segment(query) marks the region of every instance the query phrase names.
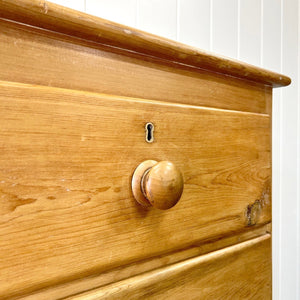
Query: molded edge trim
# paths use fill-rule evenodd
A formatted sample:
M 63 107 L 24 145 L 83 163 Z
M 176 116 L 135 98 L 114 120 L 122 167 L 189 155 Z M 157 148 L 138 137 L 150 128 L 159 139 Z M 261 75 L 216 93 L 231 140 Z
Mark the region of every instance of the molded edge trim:
M 225 57 L 217 55 L 174 41 L 148 33 L 81 12 L 74 10 L 43 0 L 0 0 L 0 17 L 32 26 L 65 34 L 79 38 L 137 53 L 162 59 L 177 63 L 187 65 L 199 69 L 203 69 L 268 85 L 275 87 L 285 86 L 291 84 L 291 79 L 286 76 Z
M 242 252 L 266 242 L 271 242 L 271 234 L 265 234 L 265 235 L 237 244 L 212 252 L 183 261 L 164 267 L 141 274 L 98 288 L 66 298 L 66 300 L 86 300 L 109 299 L 113 298 L 114 299 L 122 298 L 122 296 L 127 295 L 127 296 L 135 289 L 147 289 L 151 284 L 153 285 L 175 277 L 185 272 L 189 272 L 191 269 L 200 267 L 204 264 L 213 262 L 221 259 L 225 260 L 231 256 L 236 256 Z

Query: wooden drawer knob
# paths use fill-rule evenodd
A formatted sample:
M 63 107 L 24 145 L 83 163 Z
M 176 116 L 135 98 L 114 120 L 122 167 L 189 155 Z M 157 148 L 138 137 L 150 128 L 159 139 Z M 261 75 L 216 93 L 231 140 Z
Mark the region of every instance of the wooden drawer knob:
M 164 161 L 159 162 L 152 160 L 147 160 L 140 164 L 136 169 L 133 175 L 132 182 L 132 188 L 133 194 L 137 202 L 144 206 L 152 206 L 159 209 L 165 210 L 174 206 L 179 200 L 182 194 L 184 184 L 182 175 L 180 171 L 172 162 Z

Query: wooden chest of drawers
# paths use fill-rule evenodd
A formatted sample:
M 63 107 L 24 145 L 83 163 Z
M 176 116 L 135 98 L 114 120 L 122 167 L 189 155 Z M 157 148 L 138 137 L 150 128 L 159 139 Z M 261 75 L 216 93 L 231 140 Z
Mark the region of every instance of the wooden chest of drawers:
M 0 258 L 0 299 L 51 299 L 183 299 L 271 299 L 271 122 L 272 88 L 290 84 L 288 77 L 235 61 L 209 54 L 196 49 L 81 13 L 44 1 L 0 1 L 0 139 L 1 143 L 0 192 Z M 132 176 L 137 166 L 146 160 L 170 161 L 182 175 L 184 188 L 181 198 L 175 206 L 166 210 L 142 206 L 136 202 L 132 192 Z M 163 186 L 168 167 L 163 167 L 159 174 Z M 150 186 L 149 194 L 155 198 L 155 190 Z M 147 131 L 147 123 L 151 123 L 153 131 Z

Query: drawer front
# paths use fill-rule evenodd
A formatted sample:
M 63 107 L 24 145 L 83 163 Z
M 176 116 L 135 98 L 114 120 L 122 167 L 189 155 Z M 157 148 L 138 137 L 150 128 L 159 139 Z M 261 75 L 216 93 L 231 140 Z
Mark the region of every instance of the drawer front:
M 261 237 L 205 255 L 137 276 L 107 286 L 103 288 L 93 290 L 84 294 L 68 298 L 68 300 L 124 299 L 198 299 L 251 299 L 264 300 L 271 299 L 271 240 L 269 234 Z
M 220 110 L 109 96 L 61 89 L 0 82 L 0 139 L 1 143 L 0 192 L 1 209 L 0 214 L 0 266 L 2 274 L 0 281 L 0 294 L 2 298 L 34 291 L 40 288 L 98 273 L 148 258 L 182 249 L 248 229 L 249 225 L 258 227 L 271 221 L 270 200 L 270 121 L 268 115 Z M 184 181 L 183 196 L 177 205 L 169 210 L 145 209 L 136 203 L 131 193 L 131 177 L 138 164 L 147 159 L 172 161 L 183 173 Z M 148 121 L 155 125 L 153 144 L 145 141 L 145 125 Z
M 95 45 L 81 39 L 80 40 L 58 35 L 52 32 L 34 29 L 30 27 L 12 23 L 4 20 L 0 20 L 1 33 L 0 38 L 0 56 L 4 59 L 0 59 L 0 80 L 20 82 L 95 92 L 141 98 L 147 98 L 165 101 L 262 113 L 268 111 L 267 100 L 272 94 L 272 87 L 210 72 L 202 69 L 189 68 L 179 64 L 171 65 L 164 60 L 152 59 L 144 55 L 141 56 L 111 48 L 106 48 L 99 44 Z

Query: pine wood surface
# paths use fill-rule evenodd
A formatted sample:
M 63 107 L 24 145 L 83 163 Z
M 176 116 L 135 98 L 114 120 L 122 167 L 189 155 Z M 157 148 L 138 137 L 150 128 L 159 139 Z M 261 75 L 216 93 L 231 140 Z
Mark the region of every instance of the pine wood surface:
M 145 207 L 154 207 L 158 209 L 165 210 L 172 208 L 177 204 L 181 197 L 184 186 L 183 178 L 180 169 L 170 161 L 164 161 L 156 162 L 153 166 L 153 160 L 149 160 L 142 162 L 134 172 L 132 179 L 132 194 L 137 202 Z M 139 177 L 136 178 L 137 169 L 139 171 L 142 166 L 143 174 Z M 146 170 L 144 168 L 144 164 L 148 164 L 150 161 L 151 167 Z M 142 193 L 143 198 L 141 202 L 140 195 L 136 193 L 138 192 Z
M 78 294 L 128 278 L 145 272 L 150 271 L 176 263 L 184 260 L 211 252 L 216 250 L 220 250 L 226 247 L 246 241 L 252 238 L 264 235 L 267 233 L 271 233 L 271 223 L 261 226 L 251 227 L 246 231 L 239 233 L 231 234 L 227 236 L 223 235 L 221 238 L 196 244 L 183 250 L 157 256 L 116 268 L 107 272 L 97 273 L 79 279 L 57 284 L 57 285 L 42 289 L 21 297 L 22 300 L 40 300 L 59 299 Z
M 147 55 L 182 64 L 189 65 L 194 67 L 245 79 L 272 86 L 283 86 L 290 84 L 290 78 L 283 75 L 272 72 L 244 63 L 239 62 L 228 58 L 212 54 L 193 47 L 147 33 L 93 16 L 80 12 L 72 10 L 44 0 L 0 0 L 0 17 L 10 19 L 19 22 L 53 31 L 104 44 Z
M 125 53 L 117 49 L 104 47 L 98 44 L 87 42 L 67 36 L 16 24 L 4 20 L 0 20 L 1 33 L 0 38 L 0 80 L 11 81 L 95 92 L 179 103 L 261 113 L 267 113 L 266 99 L 271 95 L 271 87 L 201 70 L 192 69 L 182 65 L 172 65 L 168 62 L 131 53 Z
M 76 299 L 164 298 L 181 299 L 188 295 L 189 299 L 209 299 L 222 298 L 267 299 L 271 297 L 271 254 L 270 245 L 271 215 L 271 139 L 272 87 L 289 85 L 289 77 L 210 53 L 163 38 L 53 4 L 47 1 L 29 0 L 16 1 L 0 0 L 0 271 L 0 299 L 59 299 L 77 294 Z M 138 164 L 147 159 L 172 161 L 183 173 L 184 189 L 182 198 L 175 207 L 167 211 L 141 208 L 135 201 L 131 192 L 131 177 Z M 154 143 L 145 143 L 145 125 L 149 121 L 155 125 Z
M 193 246 L 198 243 L 215 239 L 265 224 L 271 221 L 270 198 L 270 128 L 269 115 L 213 109 L 154 101 L 110 96 L 92 93 L 14 83 L 0 82 L 1 181 L 0 252 L 1 281 L 0 294 L 2 298 L 29 293 L 41 288 L 99 273 L 124 265 Z M 169 160 L 175 163 L 183 173 L 185 185 L 182 198 L 176 206 L 168 211 L 145 210 L 138 206 L 131 195 L 131 176 L 136 166 L 145 159 Z M 155 142 L 151 144 L 145 142 L 144 125 L 149 120 L 155 125 Z
M 269 234 L 261 237 L 214 252 L 201 256 L 180 262 L 176 264 L 118 282 L 112 284 L 102 288 L 69 298 L 69 300 L 124 299 L 199 299 L 251 299 L 264 300 L 271 299 L 271 271 L 272 267 L 271 260 L 271 239 Z

